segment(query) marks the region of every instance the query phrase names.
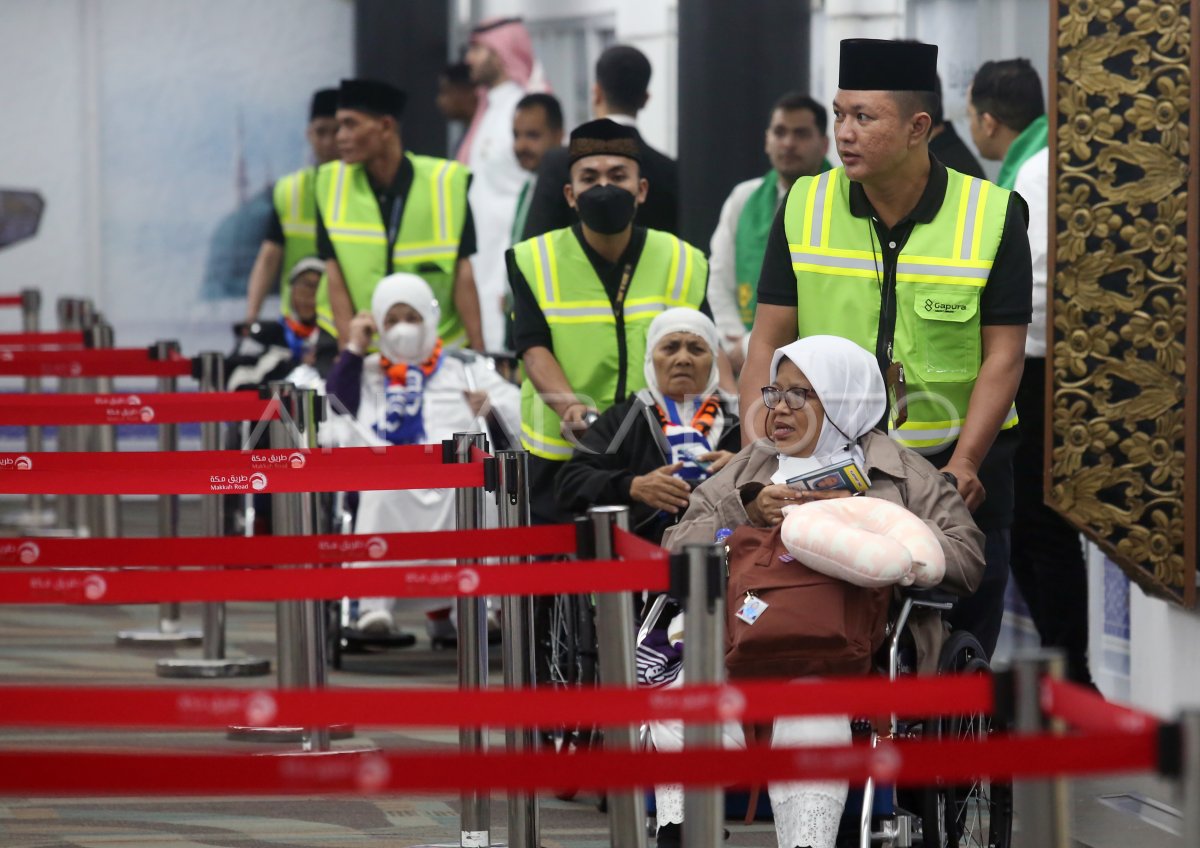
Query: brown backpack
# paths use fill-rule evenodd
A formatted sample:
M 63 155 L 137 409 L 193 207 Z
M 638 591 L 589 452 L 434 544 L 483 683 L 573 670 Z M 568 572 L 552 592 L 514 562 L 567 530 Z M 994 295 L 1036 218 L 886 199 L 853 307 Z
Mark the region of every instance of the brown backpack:
M 873 656 L 882 644 L 892 588 L 863 588 L 815 571 L 791 558 L 782 542 L 779 528 L 738 527 L 728 539 L 726 668 L 730 679 L 771 677 L 790 678 L 820 675 L 856 675 L 869 673 Z M 737 617 L 750 592 L 768 605 L 753 625 Z

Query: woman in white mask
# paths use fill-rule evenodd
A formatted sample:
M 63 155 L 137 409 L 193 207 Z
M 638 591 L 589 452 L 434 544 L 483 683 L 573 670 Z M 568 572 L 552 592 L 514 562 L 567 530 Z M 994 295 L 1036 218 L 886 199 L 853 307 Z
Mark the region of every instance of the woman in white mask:
M 330 373 L 325 388 L 332 401 L 332 420 L 322 428 L 322 442 L 342 446 L 373 446 L 436 444 L 458 432 L 487 431 L 489 411 L 492 424 L 503 428 L 511 443 L 519 428 L 519 389 L 496 373 L 489 360 L 469 352 L 445 350 L 437 334 L 441 310 L 428 284 L 417 275 L 398 273 L 382 279 L 373 293 L 370 312 L 362 311 L 351 321 L 349 341 Z M 429 489 L 396 491 L 362 491 L 355 524 L 355 533 L 447 530 L 454 527 L 454 489 Z M 357 628 L 366 634 L 395 633 L 392 598 L 360 599 Z M 450 636 L 448 601 L 418 602 L 430 615 L 429 634 L 438 639 Z M 378 353 L 366 353 L 375 342 Z
M 925 522 L 945 552 L 946 570 L 941 587 L 964 597 L 975 590 L 984 571 L 983 539 L 957 489 L 920 455 L 898 444 L 876 428 L 886 412 L 885 387 L 874 356 L 848 340 L 831 336 L 813 336 L 776 350 L 771 367 L 771 384 L 763 388 L 763 405 L 743 412 L 742 427 L 757 427 L 762 436 L 738 453 L 722 470 L 697 488 L 681 521 L 665 533 L 663 547 L 679 552 L 687 544 L 712 544 L 717 537 L 742 525 L 772 527 L 782 523 L 782 508 L 811 499 L 851 496 L 848 489 L 818 492 L 800 491 L 786 481 L 853 459 L 871 487 L 863 494 L 900 504 Z M 844 782 L 780 783 L 768 786 L 780 848 L 833 848 L 848 789 Z M 815 717 L 776 720 L 771 744 L 782 747 L 849 744 L 851 727 L 845 717 Z M 656 787 L 660 848 L 677 845 L 683 810 L 679 787 Z M 937 616 L 915 614 L 910 621 L 922 672 L 934 667 L 943 632 Z M 682 728 L 678 722 L 652 723 L 652 737 L 659 750 L 678 750 L 682 745 Z M 743 745 L 741 727 L 726 727 L 727 745 Z

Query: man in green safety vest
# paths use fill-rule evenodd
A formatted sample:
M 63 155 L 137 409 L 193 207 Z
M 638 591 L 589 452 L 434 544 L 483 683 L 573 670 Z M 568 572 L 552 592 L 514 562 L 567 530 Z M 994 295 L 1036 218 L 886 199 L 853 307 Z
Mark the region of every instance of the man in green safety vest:
M 287 317 L 290 303 L 288 275 L 303 259 L 316 256 L 316 218 L 314 196 L 316 168 L 337 158 L 337 149 L 335 140 L 337 89 L 323 89 L 313 93 L 306 135 L 315 164 L 282 177 L 274 184 L 273 195 L 274 211 L 266 237 L 262 242 L 249 280 L 244 324 L 248 326 L 258 320 L 262 304 L 273 286 L 279 284 L 280 312 Z
M 796 181 L 772 228 L 759 281 L 758 302 L 746 365 L 740 384 L 743 432 L 753 438 L 763 419 L 758 387 L 765 385 L 773 350 L 797 338 L 820 334 L 842 335 L 875 353 L 890 396 L 889 430 L 896 440 L 924 454 L 953 481 L 986 536 L 987 571 L 976 593 L 956 606 L 951 622 L 974 633 L 990 654 L 998 638 L 1008 574 L 1009 534 L 1013 511 L 1012 457 L 1017 442 L 1015 396 L 1022 371 L 1026 329 L 1031 317 L 1031 263 L 1024 201 L 1015 193 L 946 168 L 928 153 L 928 139 L 935 97 L 937 46 L 917 43 L 855 39 L 841 42 L 839 90 L 834 101 L 835 141 L 843 167 Z
M 765 136 L 765 151 L 772 167 L 767 174 L 738 184 L 726 199 L 710 244 L 710 272 L 708 295 L 725 350 L 736 370 L 743 365 L 743 338 L 752 327 L 756 303 L 757 281 L 771 226 L 779 207 L 796 179 L 821 173 L 832 167 L 828 161 L 827 110 L 808 95 L 792 92 L 782 96 L 773 106 Z
M 429 284 L 442 309 L 438 333 L 447 346 L 483 349 L 478 295 L 468 257 L 475 251 L 474 226 L 467 195 L 470 179 L 467 169 L 457 162 L 404 152 L 399 125 L 406 98 L 403 92 L 388 84 L 371 80 L 343 80 L 337 96 L 337 143 L 340 160 L 321 166 L 316 176 L 317 253 L 326 263 L 326 278 L 317 299 L 318 322 L 345 343 L 355 310 L 367 308 L 376 285 L 383 277 L 400 272 L 417 274 Z
M 522 385 L 522 444 L 530 453 L 531 512 L 537 522 L 564 520 L 554 500 L 554 479 L 590 418 L 645 386 L 644 363 L 647 330 L 655 315 L 671 307 L 706 309 L 707 262 L 700 251 L 671 234 L 634 225 L 635 212 L 651 190 L 639 167 L 644 150 L 634 129 L 601 118 L 582 125 L 570 134 L 570 183 L 563 188 L 568 204 L 578 212 L 579 223 L 520 242 L 506 254 L 508 273 L 514 299 L 514 342 L 526 375 Z

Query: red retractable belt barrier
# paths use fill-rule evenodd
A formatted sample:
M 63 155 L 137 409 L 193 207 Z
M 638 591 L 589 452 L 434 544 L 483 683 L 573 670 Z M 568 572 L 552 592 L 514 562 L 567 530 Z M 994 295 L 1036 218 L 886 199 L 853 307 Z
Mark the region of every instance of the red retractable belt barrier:
M 65 346 L 82 346 L 84 342 L 83 333 L 78 331 L 55 331 L 57 332 L 9 333 L 0 333 L 0 348 L 31 348 Z
M 23 303 L 23 296 L 19 294 L 17 295 L 0 295 L 0 307 L 20 307 Z
M 0 492 L 12 494 L 218 494 L 384 490 L 479 487 L 485 482 L 482 463 L 441 465 L 441 446 L 417 445 L 381 448 L 339 448 L 311 451 L 289 450 L 83 453 L 0 453 Z
M 76 378 L 81 377 L 168 376 L 190 376 L 192 372 L 191 360 L 181 356 L 163 360 L 152 359 L 146 348 L 113 348 L 108 349 L 60 350 L 0 350 L 0 376 L 34 376 Z
M 1049 715 L 1064 720 L 1078 730 L 1101 733 L 1137 733 L 1156 728 L 1160 725 L 1160 721 L 1152 715 L 1106 701 L 1099 693 L 1069 682 L 1044 678 L 1042 682 L 1042 707 Z
M 25 604 L 135 604 L 169 602 L 327 600 L 354 597 L 438 598 L 455 596 L 579 594 L 602 592 L 666 591 L 670 586 L 667 559 L 651 560 L 599 560 L 484 566 L 415 565 L 398 567 L 293 569 L 71 570 L 24 571 L 6 568 L 0 575 L 0 603 Z
M 237 537 L 20 538 L 0 539 L 0 573 L 11 569 L 70 568 L 293 565 L 298 564 L 334 564 L 350 561 L 425 561 L 435 559 L 481 560 L 493 556 L 539 556 L 575 554 L 575 533 L 573 525 L 551 525 L 532 527 L 369 534 Z M 665 552 L 655 549 L 662 558 Z
M 0 425 L 17 426 L 114 425 L 131 424 L 165 424 L 267 420 L 279 418 L 280 405 L 253 392 L 235 392 L 138 394 L 24 395 L 19 400 L 6 398 L 0 402 Z
M 271 724 L 306 727 L 346 724 L 375 727 L 537 727 L 558 724 L 564 715 L 583 725 L 611 726 L 670 720 L 691 722 L 768 721 L 778 716 L 895 714 L 906 717 L 991 712 L 994 692 L 989 676 L 906 677 L 893 682 L 877 678 L 834 678 L 802 682 L 759 681 L 728 685 L 688 686 L 676 689 L 591 687 L 478 690 L 465 699 L 459 689 L 353 688 L 315 690 L 177 689 L 0 685 L 0 726 L 180 729 Z
M 499 790 L 537 792 L 562 789 L 591 790 L 637 788 L 673 783 L 691 786 L 741 786 L 793 780 L 832 780 L 860 782 L 868 778 L 903 786 L 969 782 L 984 774 L 1002 778 L 1044 778 L 1062 774 L 1108 774 L 1153 770 L 1158 764 L 1157 735 L 1148 731 L 1140 734 L 1108 734 L 1063 738 L 1047 734 L 990 738 L 985 741 L 891 741 L 874 748 L 868 746 L 650 752 L 587 750 L 570 753 L 482 754 L 349 753 L 339 756 L 277 757 L 242 754 L 126 753 L 58 750 L 0 751 L 0 793 L 12 795 L 317 794 L 348 793 L 440 793 Z

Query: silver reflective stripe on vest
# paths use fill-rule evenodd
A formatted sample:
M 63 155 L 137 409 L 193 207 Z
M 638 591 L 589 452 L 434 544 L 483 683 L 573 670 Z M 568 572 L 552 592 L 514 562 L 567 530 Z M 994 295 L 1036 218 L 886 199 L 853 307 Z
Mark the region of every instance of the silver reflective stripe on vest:
M 553 281 L 552 277 L 553 271 L 551 267 L 548 255 L 548 249 L 545 235 L 537 237 L 536 244 L 541 264 L 543 287 L 543 296 L 546 304 L 554 302 L 553 291 Z
M 614 317 L 611 307 L 590 307 L 580 306 L 576 307 L 564 306 L 548 306 L 543 309 L 544 316 L 548 318 L 554 317 L 558 318 L 575 317 Z
M 868 272 L 880 274 L 880 268 L 877 260 L 863 258 L 830 256 L 823 253 L 815 253 L 792 250 L 791 255 L 792 265 L 801 264 Z M 902 274 L 985 280 L 989 277 L 989 268 L 974 268 L 911 262 L 902 260 L 897 263 L 897 273 Z
M 677 270 L 672 297 L 673 302 L 679 302 L 682 298 L 684 285 L 687 257 L 688 259 L 686 243 L 682 240 L 675 237 L 675 241 L 678 248 Z
M 441 244 L 425 247 L 401 249 L 394 249 L 392 254 L 394 259 L 402 259 L 443 254 L 452 248 L 452 245 L 446 244 Z
M 337 178 L 335 186 L 335 193 L 334 200 L 330 214 L 331 220 L 340 220 L 340 210 L 344 184 L 344 180 L 347 169 L 344 163 L 339 162 L 337 166 Z
M 980 194 L 982 189 L 981 181 L 967 177 L 970 181 L 970 186 L 963 232 L 963 238 L 960 253 L 960 258 L 966 260 L 971 258 L 972 252 L 972 246 L 974 241 Z
M 445 241 L 448 237 L 448 225 L 446 203 L 445 182 L 444 178 L 447 171 L 450 167 L 450 162 L 446 159 L 438 170 L 435 178 L 437 185 L 437 201 L 439 214 L 438 218 L 439 236 L 441 240 Z
M 810 245 L 820 248 L 824 234 L 822 230 L 824 214 L 826 204 L 831 171 L 825 171 L 817 179 L 815 199 L 813 207 L 812 220 L 810 235 Z
M 367 237 L 378 240 L 382 242 L 386 241 L 385 234 L 381 228 L 362 228 L 339 226 L 331 226 L 327 228 L 327 232 L 331 237 L 335 236 L 352 237 Z
M 665 310 L 664 304 L 658 303 L 648 303 L 628 306 L 622 310 L 625 317 L 647 314 L 652 314 L 657 315 Z
M 301 179 L 297 176 L 291 180 L 291 216 L 294 220 L 300 218 L 300 187 Z

